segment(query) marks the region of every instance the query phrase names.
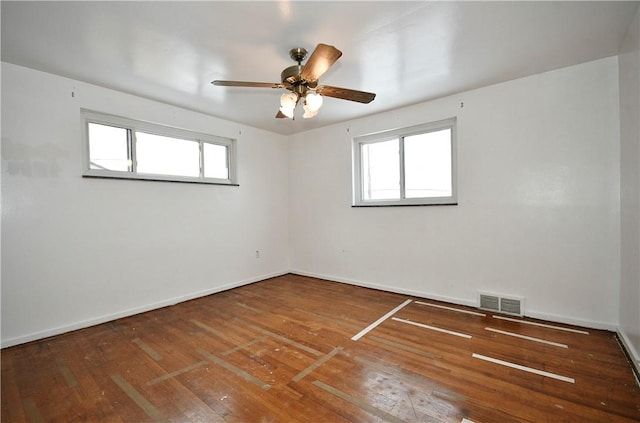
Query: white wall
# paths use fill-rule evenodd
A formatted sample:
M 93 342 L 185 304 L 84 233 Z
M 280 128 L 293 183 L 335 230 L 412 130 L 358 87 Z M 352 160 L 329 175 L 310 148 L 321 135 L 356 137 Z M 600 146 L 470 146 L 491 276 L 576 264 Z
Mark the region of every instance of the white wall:
M 126 315 L 287 272 L 288 268 L 288 142 L 285 137 L 110 90 L 40 72 L 2 63 L 2 347 L 7 346 Z M 80 136 L 80 107 L 238 139 L 239 187 L 192 184 L 82 178 L 82 146 Z M 261 250 L 261 259 L 256 259 L 255 250 Z
M 291 265 L 294 272 L 472 305 L 476 304 L 477 290 L 524 296 L 527 315 L 612 330 L 617 327 L 620 277 L 619 182 L 620 167 L 617 58 L 613 57 L 504 83 L 298 135 L 292 137 L 290 164 Z M 363 134 L 458 116 L 459 206 L 373 208 L 351 208 L 351 138 Z
M 297 135 L 288 138 L 99 87 L 7 64 L 2 65 L 2 346 L 11 345 L 183 300 L 289 271 L 474 305 L 477 289 L 525 296 L 527 315 L 612 330 L 628 314 L 628 326 L 636 329 L 637 305 L 624 303 L 626 288 L 638 293 L 638 285 L 624 285 L 620 293 L 621 261 L 618 59 L 609 58 L 489 87 Z M 239 187 L 80 178 L 82 168 L 79 111 L 81 107 L 238 139 Z M 362 134 L 458 116 L 459 206 L 383 208 L 351 208 L 351 137 Z M 637 173 L 638 160 L 622 168 Z M 622 266 L 634 264 L 625 249 Z
M 621 139 L 621 276 L 620 299 L 619 330 L 629 350 L 635 357 L 637 369 L 640 369 L 640 31 L 639 8 L 623 43 L 619 60 Z

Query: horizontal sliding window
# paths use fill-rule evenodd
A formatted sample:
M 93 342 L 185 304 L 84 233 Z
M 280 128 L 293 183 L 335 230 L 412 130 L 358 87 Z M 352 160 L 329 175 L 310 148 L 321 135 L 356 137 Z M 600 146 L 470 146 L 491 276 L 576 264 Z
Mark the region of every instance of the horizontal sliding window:
M 136 132 L 137 171 L 140 173 L 163 175 L 169 175 L 191 177 L 199 177 L 200 169 L 200 146 L 198 141 L 189 140 L 145 133 L 143 132 Z
M 84 143 L 86 147 L 86 163 L 84 176 L 97 177 L 225 184 L 235 185 L 235 140 L 144 122 L 83 110 L 82 114 Z
M 422 125 L 358 137 L 353 139 L 353 190 L 353 206 L 383 206 L 453 204 L 457 203 L 455 176 L 455 151 L 456 119 L 450 119 Z
M 124 128 L 94 123 L 88 123 L 88 131 L 89 149 L 91 153 L 90 169 L 100 169 L 114 171 L 131 171 L 131 163 L 129 151 L 129 131 Z

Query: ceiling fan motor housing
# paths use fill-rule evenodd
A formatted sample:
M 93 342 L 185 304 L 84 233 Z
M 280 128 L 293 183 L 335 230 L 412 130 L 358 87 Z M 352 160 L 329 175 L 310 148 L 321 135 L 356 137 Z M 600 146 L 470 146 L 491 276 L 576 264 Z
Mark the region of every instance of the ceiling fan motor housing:
M 307 54 L 307 50 L 303 48 L 299 47 L 298 48 L 294 48 L 290 50 L 289 54 L 291 58 L 299 64 L 306 58 Z
M 306 81 L 301 78 L 301 74 L 305 66 L 300 63 L 306 58 L 308 52 L 305 48 L 298 47 L 290 50 L 289 54 L 292 60 L 296 61 L 299 64 L 288 67 L 281 72 L 281 80 L 287 89 L 296 93 L 300 96 L 303 96 L 309 88 L 314 89 L 317 85 L 317 81 Z
M 282 71 L 281 75 L 281 79 L 282 83 L 287 83 L 292 84 L 298 80 L 299 80 L 299 76 L 304 66 L 299 64 L 288 67 Z

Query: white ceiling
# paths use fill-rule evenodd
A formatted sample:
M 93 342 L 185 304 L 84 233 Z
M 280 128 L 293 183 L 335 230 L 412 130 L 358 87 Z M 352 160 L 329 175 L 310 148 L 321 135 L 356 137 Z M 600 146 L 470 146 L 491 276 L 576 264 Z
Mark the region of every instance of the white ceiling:
M 615 55 L 639 2 L 476 2 L 292 1 L 228 2 L 210 1 L 188 2 L 17 2 L 1 1 L 1 58 L 8 62 L 127 92 L 244 124 L 284 134 L 295 133 L 532 74 Z M 316 118 L 303 120 L 299 109 L 296 120 L 275 119 L 281 91 L 267 88 L 236 88 L 212 86 L 213 79 L 280 82 L 280 71 L 294 63 L 287 54 L 292 47 L 305 47 L 310 53 L 318 42 L 335 45 L 344 55 L 321 79 L 322 84 L 378 93 L 370 105 L 328 98 Z

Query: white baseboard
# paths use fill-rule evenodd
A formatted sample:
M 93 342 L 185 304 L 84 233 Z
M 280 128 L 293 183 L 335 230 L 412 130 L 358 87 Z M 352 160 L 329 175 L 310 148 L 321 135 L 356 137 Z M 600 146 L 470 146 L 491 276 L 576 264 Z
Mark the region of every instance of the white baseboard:
M 238 281 L 214 288 L 138 307 L 109 314 L 63 326 L 8 339 L 2 339 L 1 346 L 3 348 L 37 340 L 88 327 L 168 306 L 213 294 L 274 277 L 281 276 L 289 273 L 385 291 L 466 306 L 477 307 L 477 301 L 438 295 L 422 291 L 410 290 L 387 285 L 375 284 L 363 281 L 345 278 L 336 276 L 298 270 L 285 270 Z M 640 368 L 638 352 L 634 350 L 631 344 L 623 333 L 619 331 L 617 326 L 603 322 L 589 321 L 536 312 L 526 312 L 526 316 L 552 322 L 563 323 L 589 328 L 617 331 L 631 355 L 635 358 L 635 366 Z
M 109 314 L 63 326 L 53 328 L 42 331 L 7 339 L 2 339 L 0 347 L 4 348 L 29 342 L 65 333 L 112 321 L 118 319 L 173 305 L 194 299 L 203 297 L 220 292 L 290 273 L 287 269 L 286 271 L 262 275 L 239 281 L 220 286 L 210 289 L 189 294 L 126 310 L 119 311 L 115 313 Z
M 409 290 L 392 286 L 368 283 L 363 281 L 344 278 L 335 276 L 297 270 L 290 270 L 292 271 L 289 273 L 337 282 L 374 289 L 417 297 L 467 306 L 473 307 L 477 307 L 477 302 L 463 299 L 437 295 L 421 291 Z
M 635 369 L 636 373 L 636 378 L 638 378 L 640 374 L 640 352 L 636 350 L 626 334 L 626 333 L 618 328 L 617 333 L 624 347 L 630 356 L 631 362 Z M 637 379 L 639 386 L 640 384 L 640 380 Z
M 526 311 L 526 317 L 529 317 L 547 321 L 572 325 L 593 329 L 610 331 L 614 332 L 618 329 L 616 324 L 589 320 L 577 319 L 565 316 L 533 311 Z
M 296 270 L 291 270 L 291 273 L 359 286 L 418 297 L 460 305 L 475 307 L 479 307 L 476 299 L 472 300 L 443 296 L 421 291 L 408 290 L 392 286 L 385 285 L 373 284 L 367 282 L 311 272 Z M 570 318 L 570 317 L 537 312 L 530 312 L 525 310 L 526 317 L 534 318 L 544 320 L 551 322 L 574 325 L 587 328 L 613 331 L 617 331 L 617 325 L 604 322 L 593 321 Z

